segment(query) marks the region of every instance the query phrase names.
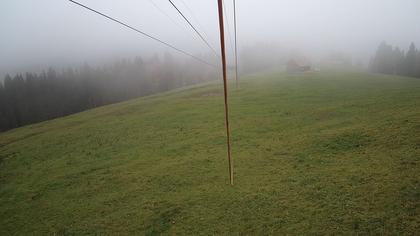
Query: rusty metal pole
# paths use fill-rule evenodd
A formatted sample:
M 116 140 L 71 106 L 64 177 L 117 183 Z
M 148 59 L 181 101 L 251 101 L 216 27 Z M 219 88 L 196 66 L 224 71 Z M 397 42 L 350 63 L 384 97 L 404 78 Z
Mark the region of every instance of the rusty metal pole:
M 229 121 L 228 104 L 227 81 L 227 72 L 226 63 L 225 44 L 224 35 L 223 8 L 223 4 L 222 0 L 218 0 L 219 25 L 220 31 L 221 50 L 222 62 L 223 76 L 224 94 L 225 116 L 226 131 L 227 139 L 227 144 L 229 171 L 229 177 L 230 183 L 232 186 L 234 182 L 233 167 L 233 162 L 231 156 L 230 134 Z

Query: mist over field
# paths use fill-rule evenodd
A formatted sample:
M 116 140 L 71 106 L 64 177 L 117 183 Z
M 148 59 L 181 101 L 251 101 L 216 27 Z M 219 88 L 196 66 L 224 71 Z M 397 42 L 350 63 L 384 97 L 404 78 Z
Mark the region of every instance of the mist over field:
M 237 2 L 238 18 L 238 47 L 241 49 L 259 44 L 267 44 L 292 50 L 299 50 L 307 56 L 317 60 L 334 51 L 346 53 L 356 60 L 367 63 L 381 41 L 385 40 L 392 45 L 407 49 L 411 41 L 420 46 L 420 28 L 418 27 L 420 2 L 416 0 L 343 0 L 339 1 L 331 0 L 266 0 L 262 1 L 242 0 Z M 0 75 L 2 79 L 7 72 L 11 74 L 27 71 L 39 72 L 51 66 L 60 68 L 71 66 L 79 66 L 86 62 L 91 65 L 100 65 L 122 58 L 133 58 L 137 56 L 148 56 L 158 53 L 168 52 L 177 56 L 181 56 L 170 49 L 133 32 L 64 0 L 3 0 L 0 4 L 0 29 L 2 33 L 0 40 Z M 81 0 L 80 2 L 158 37 L 194 54 L 210 54 L 209 49 L 200 40 L 166 0 L 133 0 L 113 1 Z M 217 1 L 198 0 L 198 1 L 178 0 L 179 7 L 203 33 L 213 47 L 219 50 L 217 11 Z M 233 33 L 232 1 L 226 1 L 225 5 L 227 12 L 230 32 Z M 227 38 L 229 59 L 232 63 L 231 40 Z M 263 52 L 269 55 L 273 53 L 262 46 Z
M 324 235 L 420 235 L 420 0 L 4 0 L 0 0 L 0 235 Z

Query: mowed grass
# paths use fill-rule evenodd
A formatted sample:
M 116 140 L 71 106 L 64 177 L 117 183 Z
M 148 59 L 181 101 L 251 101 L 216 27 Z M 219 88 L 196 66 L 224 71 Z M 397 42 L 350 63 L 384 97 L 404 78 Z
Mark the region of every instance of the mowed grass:
M 59 119 L 24 127 L 0 134 L 0 235 L 81 235 L 85 234 L 114 235 L 340 235 L 360 234 L 415 235 L 420 232 L 420 80 L 394 76 L 375 75 L 355 72 L 329 72 L 292 75 L 272 72 L 242 78 L 239 89 L 230 84 L 230 98 L 233 158 L 235 169 L 235 186 L 229 186 L 225 139 L 222 87 L 218 82 L 104 107 Z

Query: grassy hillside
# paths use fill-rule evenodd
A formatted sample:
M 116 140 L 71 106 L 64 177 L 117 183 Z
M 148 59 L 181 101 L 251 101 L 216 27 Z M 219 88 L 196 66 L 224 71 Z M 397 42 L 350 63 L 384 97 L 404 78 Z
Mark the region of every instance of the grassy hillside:
M 318 74 L 291 75 L 271 73 L 245 77 L 237 91 L 231 83 L 231 119 L 236 183 L 233 187 L 229 185 L 225 142 L 222 91 L 220 84 L 211 84 L 108 106 L 59 119 L 21 128 L 0 134 L 0 235 L 73 235 L 88 234 L 159 235 L 214 235 L 391 234 L 416 235 L 420 229 L 420 80 L 393 76 L 374 75 L 351 72 L 325 72 Z

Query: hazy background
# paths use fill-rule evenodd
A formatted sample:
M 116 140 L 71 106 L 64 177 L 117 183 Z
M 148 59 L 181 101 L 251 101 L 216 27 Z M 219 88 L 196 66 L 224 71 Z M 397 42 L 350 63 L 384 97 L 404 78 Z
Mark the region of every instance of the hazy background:
M 239 48 L 259 42 L 273 43 L 301 50 L 313 57 L 319 57 L 331 51 L 342 51 L 366 62 L 376 49 L 379 43 L 384 40 L 393 45 L 406 49 L 411 41 L 420 46 L 420 0 L 241 0 L 237 0 Z M 6 73 L 13 73 L 31 70 L 36 72 L 51 66 L 76 66 L 85 62 L 94 65 L 125 57 L 145 56 L 166 51 L 177 54 L 170 49 L 122 27 L 65 0 L 1 0 L 0 5 L 0 75 L 2 79 Z M 209 53 L 208 49 L 194 34 L 188 26 L 166 0 L 79 0 L 84 4 L 103 12 L 192 53 Z M 217 0 L 173 0 L 179 7 L 204 34 L 215 48 L 219 51 L 217 12 Z M 232 1 L 225 1 L 231 34 L 233 20 Z M 158 10 L 151 1 L 170 16 L 169 17 Z

